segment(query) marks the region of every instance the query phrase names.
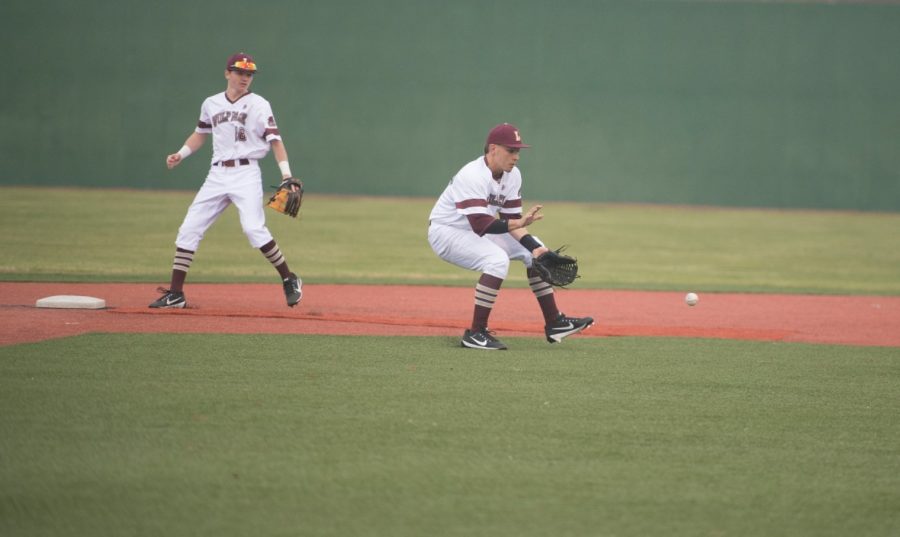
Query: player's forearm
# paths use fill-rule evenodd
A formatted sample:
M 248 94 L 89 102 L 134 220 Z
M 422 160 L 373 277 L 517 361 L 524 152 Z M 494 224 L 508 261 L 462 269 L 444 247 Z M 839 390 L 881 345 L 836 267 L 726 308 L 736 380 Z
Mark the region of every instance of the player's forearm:
M 472 228 L 478 235 L 482 236 L 486 234 L 502 234 L 509 233 L 518 240 L 529 232 L 524 227 L 526 220 L 522 219 L 506 220 L 508 219 L 497 219 L 485 214 L 479 214 L 477 215 L 468 215 L 469 222 Z
M 281 140 L 273 140 L 271 143 L 271 147 L 275 158 L 277 162 L 288 161 L 288 155 L 285 146 Z
M 194 132 L 186 139 L 183 146 L 187 146 L 191 151 L 191 152 L 195 152 L 203 146 L 208 135 L 200 133 Z
M 532 253 L 533 256 L 536 257 L 547 251 L 546 247 L 542 245 L 539 241 L 530 235 L 527 229 L 523 227 L 510 231 L 510 235 Z
M 171 169 L 180 164 L 180 162 L 202 147 L 205 142 L 207 135 L 195 132 L 186 139 L 184 145 L 175 153 L 168 155 L 166 161 L 167 167 Z
M 524 236 L 528 234 L 527 228 L 523 227 L 513 228 L 513 223 L 515 222 L 517 223 L 522 221 L 520 220 L 509 220 L 510 229 L 509 233 L 515 240 L 519 241 Z
M 292 176 L 288 161 L 288 157 L 286 149 L 282 141 L 280 140 L 272 140 L 271 146 L 275 159 L 278 164 L 284 179 Z

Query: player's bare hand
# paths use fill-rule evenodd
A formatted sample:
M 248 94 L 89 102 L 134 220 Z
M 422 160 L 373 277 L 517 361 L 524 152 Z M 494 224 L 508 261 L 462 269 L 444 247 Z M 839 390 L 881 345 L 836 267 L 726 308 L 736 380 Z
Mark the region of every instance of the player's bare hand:
M 533 250 L 532 252 L 532 256 L 536 258 L 545 253 L 549 251 L 549 250 L 550 249 L 545 246 L 540 246 L 540 247 Z
M 536 221 L 543 219 L 544 215 L 539 213 L 543 206 L 541 205 L 535 205 L 524 214 L 522 220 L 522 227 L 525 227 Z
M 166 162 L 168 169 L 172 169 L 180 163 L 183 157 L 178 153 L 174 153 L 167 156 Z

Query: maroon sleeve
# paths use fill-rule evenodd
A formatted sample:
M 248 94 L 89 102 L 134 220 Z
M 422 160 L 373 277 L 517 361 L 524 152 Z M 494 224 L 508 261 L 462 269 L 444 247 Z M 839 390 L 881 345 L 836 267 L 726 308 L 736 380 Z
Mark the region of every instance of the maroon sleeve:
M 493 222 L 495 218 L 486 214 L 469 214 L 467 217 L 473 231 L 480 236 L 484 235 L 485 231 Z

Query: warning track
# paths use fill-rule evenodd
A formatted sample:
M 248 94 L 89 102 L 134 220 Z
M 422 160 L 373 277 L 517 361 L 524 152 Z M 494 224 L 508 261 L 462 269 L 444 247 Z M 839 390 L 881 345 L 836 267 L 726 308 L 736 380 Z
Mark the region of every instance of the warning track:
M 119 333 L 165 333 L 302 334 L 459 336 L 470 322 L 473 296 L 470 288 L 421 286 L 305 285 L 303 301 L 293 309 L 286 307 L 280 284 L 192 284 L 187 287 L 188 310 L 151 310 L 146 306 L 158 296 L 154 284 L 119 284 L 25 283 L 0 282 L 0 346 L 96 332 Z M 569 289 L 556 293 L 561 310 L 575 316 L 593 315 L 596 325 L 577 337 L 642 336 L 711 338 L 900 347 L 900 297 L 715 293 L 701 293 L 699 306 L 689 307 L 683 303 L 683 293 Z M 491 328 L 503 336 L 543 336 L 543 321 L 530 289 L 503 289 L 491 317 Z M 105 299 L 108 308 L 101 310 L 75 310 L 35 308 L 37 299 L 55 295 L 83 295 Z

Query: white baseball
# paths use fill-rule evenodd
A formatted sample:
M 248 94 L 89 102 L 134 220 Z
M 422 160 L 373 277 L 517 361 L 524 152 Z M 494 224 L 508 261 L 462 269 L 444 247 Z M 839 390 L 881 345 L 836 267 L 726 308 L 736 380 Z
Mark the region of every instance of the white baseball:
M 699 301 L 699 299 L 698 295 L 692 292 L 686 294 L 685 298 L 685 302 L 688 306 L 692 306 L 696 305 Z

